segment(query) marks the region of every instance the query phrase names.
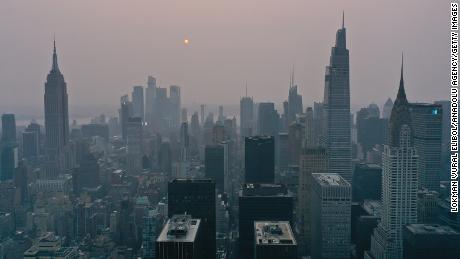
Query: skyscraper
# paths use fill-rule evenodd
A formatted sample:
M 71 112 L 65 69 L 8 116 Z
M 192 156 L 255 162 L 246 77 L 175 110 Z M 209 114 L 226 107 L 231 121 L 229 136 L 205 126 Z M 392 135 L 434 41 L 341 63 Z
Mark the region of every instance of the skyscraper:
M 279 131 L 279 115 L 275 108 L 274 103 L 268 102 L 264 103 L 259 103 L 258 110 L 258 124 L 257 122 L 258 135 L 263 135 L 272 136 L 276 137 Z
M 171 126 L 174 130 L 175 129 L 179 128 L 181 119 L 181 98 L 180 87 L 175 85 L 171 85 L 169 91 L 170 89 L 170 95 L 169 99 L 170 103 L 170 110 Z
M 274 137 L 270 136 L 256 136 L 252 137 L 245 137 L 245 183 L 274 183 L 274 158 L 275 154 L 274 145 Z
M 289 222 L 285 221 L 254 221 L 255 237 L 255 254 L 254 259 L 294 259 L 298 258 L 297 253 L 297 244 Z
M 155 103 L 154 112 L 154 126 L 157 131 L 161 132 L 169 128 L 171 124 L 170 120 L 170 116 L 169 101 L 167 94 L 167 89 L 165 88 L 157 87 L 155 93 L 155 98 L 154 105 Z
M 224 191 L 224 147 L 221 145 L 207 145 L 205 148 L 205 177 L 213 179 L 216 184 L 216 188 L 218 189 L 219 193 L 223 193 Z
M 156 249 L 155 242 L 159 233 L 158 234 L 157 228 L 157 224 L 158 226 L 160 220 L 160 216 L 157 210 L 148 210 L 143 217 L 142 241 L 143 259 L 156 259 Z
M 208 248 L 203 231 L 203 220 L 187 215 L 173 215 L 168 221 L 161 232 L 156 242 L 155 248 L 156 252 L 156 259 L 198 259 L 205 258 L 203 254 L 207 251 Z
M 207 248 L 204 255 L 199 258 L 208 259 L 216 259 L 216 206 L 215 183 L 209 179 L 175 179 L 168 183 L 168 216 L 171 217 L 176 214 L 187 214 L 193 216 L 191 217 L 201 219 L 201 227 L 203 227 L 203 240 L 205 243 Z
M 305 149 L 300 157 L 300 164 L 298 192 L 298 217 L 301 240 L 307 254 L 311 249 L 311 225 L 310 220 L 311 208 L 311 175 L 319 173 L 328 173 L 328 167 L 326 149 L 318 147 L 319 148 L 311 148 Z
M 287 112 L 287 126 L 288 126 L 296 120 L 296 116 L 297 114 L 301 114 L 303 112 L 302 97 L 302 96 L 298 94 L 298 91 L 297 86 L 294 81 L 294 71 L 292 71 L 289 89 L 288 101 Z
M 251 97 L 246 96 L 241 98 L 240 103 L 240 134 L 242 138 L 250 136 L 254 133 L 254 105 L 252 97 Z
M 376 259 L 385 258 L 402 258 L 403 254 L 403 242 L 402 233 L 404 225 L 417 223 L 417 200 L 418 178 L 418 156 L 414 144 L 414 134 L 410 111 L 410 107 L 405 94 L 403 75 L 403 66 L 401 66 L 401 75 L 398 93 L 390 117 L 389 140 L 388 145 L 384 145 L 384 152 L 382 156 L 382 214 L 382 218 L 372 237 L 370 254 Z
M 39 155 L 40 151 L 40 142 L 41 132 L 40 127 L 41 126 L 36 123 L 30 123 L 22 134 L 22 143 L 23 157 L 27 159 L 31 159 L 35 158 Z
M 125 140 L 126 142 L 127 136 L 127 131 L 128 119 L 132 117 L 133 111 L 132 103 L 129 100 L 129 96 L 125 95 L 120 98 L 120 107 L 119 112 L 120 122 L 120 126 L 123 140 Z
M 16 126 L 15 115 L 13 114 L 3 114 L 2 117 L 2 131 L 1 142 L 4 143 L 16 143 L 17 139 L 16 134 Z
M 289 162 L 289 166 L 297 166 L 299 165 L 299 161 L 302 150 L 302 145 L 304 138 L 305 132 L 304 134 L 305 129 L 303 125 L 295 122 L 290 125 L 289 126 L 288 131 L 289 129 L 288 138 L 288 146 Z
M 414 146 L 419 156 L 419 174 L 418 179 L 420 189 L 426 188 L 426 189 L 439 192 L 440 181 L 442 142 L 442 106 L 438 104 L 429 104 L 415 103 L 410 105 L 410 110 L 412 118 L 413 135 L 414 141 Z
M 141 119 L 143 122 L 144 120 L 144 88 L 141 86 L 135 86 L 133 87 L 132 96 L 133 116 L 134 117 L 142 118 Z
M 13 179 L 15 171 L 18 166 L 18 153 L 16 133 L 16 123 L 14 114 L 2 114 L 2 135 L 0 143 L 0 181 Z
M 147 83 L 147 87 L 145 91 L 145 122 L 146 120 L 148 126 L 153 126 L 154 120 L 155 106 L 156 84 L 156 78 L 152 77 L 153 76 L 148 76 Z
M 328 149 L 330 168 L 330 173 L 338 173 L 345 179 L 351 183 L 352 179 L 351 148 L 350 93 L 349 66 L 349 52 L 346 46 L 346 30 L 342 22 L 342 28 L 337 31 L 335 45 L 331 51 L 330 64 L 326 68 L 325 82 L 324 101 L 326 120 L 325 124 L 326 128 L 326 141 Z
M 315 128 L 316 124 L 315 125 L 314 115 L 312 107 L 308 107 L 306 110 L 305 123 L 304 128 L 305 126 L 305 133 L 303 147 L 307 148 L 311 148 L 319 145 L 318 140 L 316 136 L 316 132 Z
M 143 138 L 142 119 L 138 117 L 128 118 L 127 129 L 127 145 L 126 143 L 127 151 L 127 168 L 130 173 L 136 173 L 142 171 L 143 142 Z
M 249 258 L 253 258 L 254 250 L 254 238 L 255 240 L 254 225 L 254 221 L 289 221 L 292 225 L 293 221 L 293 196 L 284 185 L 278 184 L 257 184 L 247 183 L 243 185 L 239 195 L 239 234 L 240 254 L 240 258 L 244 259 Z
M 45 86 L 44 102 L 45 110 L 45 126 L 46 140 L 45 145 L 48 164 L 47 169 L 47 175 L 54 176 L 62 172 L 61 170 L 65 168 L 66 153 L 68 153 L 69 135 L 69 123 L 67 86 L 64 77 L 59 68 L 55 41 L 54 46 L 51 71 L 49 72 Z
M 310 196 L 311 206 L 311 254 L 313 259 L 328 258 L 339 258 L 343 259 L 350 258 L 351 221 L 351 185 L 338 174 L 312 174 L 311 198 Z
M 204 125 L 205 119 L 205 106 L 206 105 L 202 104 L 200 106 L 200 124 L 203 125 Z

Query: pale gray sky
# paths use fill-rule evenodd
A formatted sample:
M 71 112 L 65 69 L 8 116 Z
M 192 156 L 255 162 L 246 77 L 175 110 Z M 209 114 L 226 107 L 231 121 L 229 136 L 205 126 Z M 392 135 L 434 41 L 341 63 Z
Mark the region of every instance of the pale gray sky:
M 401 50 L 404 51 L 406 89 L 409 101 L 429 101 L 448 98 L 449 84 L 449 37 L 450 1 L 410 1 L 390 0 L 373 1 L 241 0 L 138 0 L 134 1 L 116 0 L 39 0 L 0 0 L 0 113 L 29 109 L 42 112 L 44 83 L 51 64 L 52 38 L 56 34 L 60 68 L 68 84 L 70 107 L 116 106 L 120 96 L 131 92 L 132 85 L 145 84 L 148 74 L 155 76 L 163 87 L 176 84 L 181 86 L 184 103 L 211 103 L 237 106 L 240 96 L 244 94 L 244 83 L 248 82 L 249 92 L 256 100 L 281 102 L 286 98 L 291 67 L 295 63 L 295 78 L 306 105 L 316 100 L 323 100 L 324 74 L 337 29 L 341 24 L 341 13 L 345 10 L 345 25 L 347 29 L 347 42 L 350 53 L 352 106 L 356 108 L 374 101 L 381 106 L 388 96 L 395 97 L 399 80 Z M 186 38 L 191 41 L 187 47 L 183 42 Z

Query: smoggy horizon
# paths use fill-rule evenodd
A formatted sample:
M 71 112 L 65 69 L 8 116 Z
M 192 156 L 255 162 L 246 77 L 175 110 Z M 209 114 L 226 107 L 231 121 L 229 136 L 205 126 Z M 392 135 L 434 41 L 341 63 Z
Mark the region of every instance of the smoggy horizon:
M 445 15 L 447 4 L 431 1 L 380 1 L 371 3 L 356 1 L 332 1 L 325 3 L 318 1 L 221 1 L 201 0 L 192 2 L 182 1 L 99 1 L 95 3 L 91 1 L 8 1 L 2 2 L 0 10 L 0 30 L 4 40 L 0 42 L 0 74 L 2 91 L 8 93 L 0 96 L 0 112 L 42 114 L 44 83 L 51 66 L 52 42 L 55 34 L 60 67 L 68 86 L 70 113 L 79 113 L 71 108 L 104 107 L 115 115 L 120 96 L 131 93 L 133 85 L 146 85 L 148 75 L 156 76 L 159 86 L 180 85 L 183 105 L 194 108 L 202 102 L 214 106 L 221 104 L 232 109 L 238 107 L 240 97 L 245 95 L 245 85 L 247 81 L 249 95 L 257 102 L 272 101 L 279 106 L 287 98 L 290 73 L 294 65 L 295 81 L 303 98 L 304 107 L 323 100 L 325 66 L 329 63 L 330 50 L 334 43 L 336 30 L 341 27 L 343 9 L 347 34 L 347 46 L 350 50 L 350 78 L 352 111 L 373 102 L 381 107 L 388 97 L 395 98 L 399 81 L 400 57 L 404 51 L 406 91 L 409 101 L 426 102 L 447 99 L 447 91 L 439 91 L 442 85 L 449 85 L 449 17 Z

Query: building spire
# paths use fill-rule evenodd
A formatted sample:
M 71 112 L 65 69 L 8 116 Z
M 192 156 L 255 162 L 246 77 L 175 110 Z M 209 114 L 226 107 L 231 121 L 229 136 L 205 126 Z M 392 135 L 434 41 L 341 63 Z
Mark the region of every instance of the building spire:
M 245 83 L 245 96 L 247 97 L 248 96 L 247 93 L 247 80 Z
M 343 9 L 342 18 L 342 30 L 344 27 L 344 11 Z
M 292 88 L 294 86 L 295 82 L 294 72 L 295 70 L 294 64 L 293 63 L 292 68 L 290 79 L 290 88 Z
M 403 71 L 404 63 L 403 54 L 402 52 L 401 59 L 401 66 L 400 83 L 398 91 L 397 99 L 404 100 L 402 99 L 406 99 L 406 96 L 404 86 L 404 76 Z
M 54 36 L 53 43 L 53 56 L 52 71 L 59 71 L 57 56 L 56 45 L 55 37 Z
M 389 141 L 390 145 L 396 147 L 400 145 L 401 129 L 403 125 L 407 125 L 407 126 L 411 127 L 412 123 L 411 122 L 411 117 L 409 109 L 409 104 L 407 100 L 405 91 L 404 86 L 403 61 L 403 57 L 402 55 L 401 64 L 401 69 L 400 82 L 398 91 L 397 96 L 392 109 L 389 122 L 390 126 L 389 131 L 390 129 Z

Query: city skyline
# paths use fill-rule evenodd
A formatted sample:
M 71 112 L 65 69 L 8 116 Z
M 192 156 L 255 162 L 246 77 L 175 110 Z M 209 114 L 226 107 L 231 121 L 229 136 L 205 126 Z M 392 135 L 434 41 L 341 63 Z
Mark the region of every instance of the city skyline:
M 259 7 L 267 16 L 260 15 L 250 22 L 245 8 L 236 8 L 240 3 L 232 5 L 224 3 L 210 5 L 219 13 L 225 9 L 232 13 L 238 13 L 247 24 L 245 29 L 240 23 L 228 24 L 228 14 L 217 17 L 209 13 L 192 8 L 190 14 L 185 14 L 172 5 L 160 2 L 156 7 L 180 18 L 180 24 L 171 24 L 164 29 L 152 25 L 151 34 L 142 33 L 154 18 L 149 16 L 141 8 L 143 4 L 133 4 L 126 12 L 139 11 L 139 19 L 135 21 L 123 21 L 125 26 L 133 29 L 115 35 L 113 29 L 117 23 L 115 16 L 125 4 L 116 5 L 114 13 L 108 12 L 101 23 L 96 23 L 94 27 L 82 30 L 68 18 L 51 13 L 45 8 L 51 3 L 43 0 L 35 9 L 42 14 L 47 14 L 45 25 L 32 32 L 19 30 L 24 38 L 34 37 L 33 41 L 23 41 L 17 38 L 19 32 L 0 26 L 9 41 L 0 43 L 0 49 L 9 49 L 8 53 L 0 53 L 3 63 L 0 72 L 3 82 L 11 91 L 6 98 L 0 97 L 0 109 L 2 113 L 24 110 L 23 114 L 36 112 L 41 102 L 34 96 L 42 91 L 43 73 L 49 59 L 46 55 L 53 34 L 55 34 L 60 48 L 61 65 L 67 73 L 70 114 L 83 113 L 85 107 L 116 107 L 118 96 L 129 93 L 132 86 L 145 85 L 146 77 L 151 74 L 156 77 L 160 86 L 178 85 L 182 87 L 185 106 L 195 106 L 206 101 L 210 104 L 237 107 L 239 97 L 245 95 L 245 82 L 248 82 L 248 95 L 253 96 L 255 102 L 274 101 L 279 108 L 288 88 L 291 69 L 295 65 L 297 84 L 305 106 L 310 106 L 322 97 L 324 67 L 328 60 L 328 48 L 326 43 L 332 40 L 330 32 L 340 26 L 342 9 L 345 13 L 345 22 L 350 39 L 350 64 L 353 68 L 350 73 L 351 101 L 352 111 L 366 103 L 376 102 L 380 107 L 391 94 L 391 86 L 398 71 L 392 66 L 399 58 L 401 51 L 405 51 L 408 76 L 406 80 L 412 84 L 407 90 L 412 94 L 412 101 L 430 102 L 434 100 L 446 99 L 447 95 L 433 87 L 447 81 L 447 61 L 447 52 L 439 51 L 449 40 L 442 35 L 443 22 L 448 23 L 448 19 L 440 15 L 442 10 L 439 5 L 422 2 L 415 5 L 400 2 L 398 10 L 393 10 L 387 5 L 380 4 L 380 16 L 371 16 L 356 9 L 356 2 L 347 5 L 335 3 L 334 9 L 330 4 L 289 2 L 281 8 L 287 15 L 285 21 L 274 18 L 279 14 L 272 9 L 277 5 L 271 2 Z M 5 11 L 26 12 L 21 1 L 13 3 L 7 1 Z M 15 18 L 7 13 L 1 15 L 7 24 L 15 24 Z M 428 21 L 422 20 L 415 12 L 428 14 Z M 193 27 L 194 22 L 206 27 L 206 32 Z M 138 40 L 136 45 L 123 39 L 131 36 Z M 362 27 L 361 20 L 367 21 L 373 30 Z M 75 6 L 74 14 L 78 15 L 83 11 L 81 6 Z M 413 19 L 408 22 L 401 20 L 404 13 Z M 428 32 L 436 37 L 425 39 L 421 36 Z M 89 21 L 98 21 L 92 12 L 88 16 Z M 216 19 L 216 25 L 201 24 Z M 29 58 L 18 58 L 21 53 L 27 53 Z M 183 42 L 184 37 L 191 40 L 186 47 Z M 103 7 L 95 4 L 93 13 Z M 78 37 L 67 36 L 72 32 L 78 33 Z M 197 14 L 203 15 L 203 21 L 196 18 Z M 312 10 L 324 15 L 311 15 Z M 37 19 L 32 15 L 26 15 L 27 19 Z M 192 25 L 184 24 L 187 17 Z M 70 7 L 57 4 L 61 9 Z M 23 77 L 15 76 L 20 70 Z M 221 25 L 222 29 L 209 29 Z M 66 30 L 66 22 L 72 29 Z M 204 57 L 217 55 L 214 59 Z M 373 39 L 370 45 L 366 38 Z M 426 55 L 417 55 L 423 50 Z M 22 42 L 12 46 L 11 42 Z M 428 57 L 430 62 L 422 61 Z M 417 38 L 417 44 L 411 44 Z M 192 62 L 197 65 L 186 65 Z
M 452 3 L 442 16 L 451 17 L 451 101 L 439 87 L 446 78 L 439 76 L 445 72 L 436 60 L 444 55 L 439 51 L 432 52 L 442 40 L 439 23 L 435 33 L 429 27 L 421 40 L 415 36 L 426 24 L 408 29 L 418 18 L 411 12 L 422 10 L 436 12 L 426 1 L 411 9 L 406 6 L 376 3 L 371 7 L 390 16 L 371 16 L 375 23 L 357 22 L 356 17 L 368 22 L 369 13 L 355 14 L 356 1 L 352 0 L 339 12 L 341 5 L 304 3 L 291 0 L 280 6 L 269 0 L 263 4 L 199 0 L 191 4 L 179 4 L 178 0 L 110 4 L 99 14 L 100 1 L 89 7 L 85 3 L 49 6 L 48 0 L 43 0 L 43 5 L 29 4 L 40 14 L 45 6 L 56 12 L 44 18 L 44 22 L 62 18 L 52 26 L 61 28 L 71 24 L 74 14 L 79 23 L 66 29 L 65 33 L 75 30 L 76 34 L 58 41 L 54 35 L 48 54 L 48 71 L 39 93 L 18 88 L 0 90 L 0 259 L 24 258 L 203 259 L 414 259 L 457 258 L 460 252 L 460 217 L 458 213 L 457 135 L 458 99 L 458 3 Z M 33 53 L 12 63 L 0 53 L 1 63 L 12 69 L 27 58 L 21 79 L 25 85 L 38 70 Z M 81 44 L 91 32 L 106 27 L 117 26 L 119 34 L 107 29 L 88 46 Z M 39 50 L 13 37 L 16 46 L 5 56 L 14 56 L 15 51 L 24 47 L 32 53 Z M 280 82 L 287 59 L 291 59 L 288 84 Z M 381 21 L 396 25 L 393 35 L 378 25 Z M 18 80 L 3 73 L 0 65 L 0 77 L 5 85 Z M 150 32 L 160 36 L 146 49 Z M 233 9 L 239 6 L 256 10 L 253 16 L 245 17 L 247 9 Z M 312 17 L 304 17 L 306 5 L 314 7 Z M 152 31 L 143 27 L 149 19 L 162 21 L 152 24 Z M 399 46 L 407 37 L 413 40 L 414 46 Z M 235 81 L 246 76 L 241 92 Z M 176 37 L 180 26 L 191 32 Z M 118 39 L 101 48 L 99 44 L 114 37 Z M 143 78 L 138 82 L 126 84 L 126 78 Z M 398 12 L 403 12 L 407 22 L 398 21 Z M 395 53 L 400 59 L 385 67 Z M 251 88 L 253 78 L 264 86 Z M 15 4 L 8 2 L 7 7 L 22 6 L 19 0 Z M 123 16 L 113 23 L 113 12 Z M 309 39 L 322 45 L 304 45 Z M 271 38 L 257 45 L 253 40 Z M 325 32 L 336 36 L 326 41 Z M 303 54 L 314 50 L 310 60 Z M 324 46 L 329 50 L 325 58 L 322 52 Z M 315 84 L 316 76 L 320 76 L 321 84 Z M 328 26 L 340 20 L 333 30 Z M 34 19 L 34 14 L 23 21 Z

